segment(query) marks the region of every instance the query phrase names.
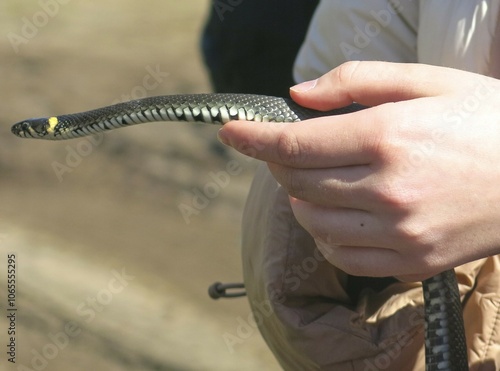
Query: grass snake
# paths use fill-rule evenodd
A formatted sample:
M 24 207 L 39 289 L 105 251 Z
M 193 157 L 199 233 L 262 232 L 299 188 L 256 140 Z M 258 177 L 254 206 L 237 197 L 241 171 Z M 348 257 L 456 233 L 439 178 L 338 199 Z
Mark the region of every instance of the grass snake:
M 24 120 L 12 126 L 12 133 L 20 137 L 47 139 L 53 140 L 74 138 L 98 133 L 107 130 L 138 124 L 157 121 L 193 121 L 214 124 L 224 124 L 232 120 L 246 120 L 260 122 L 294 122 L 322 116 L 335 115 L 353 112 L 365 108 L 356 104 L 337 110 L 323 112 L 307 109 L 298 105 L 291 100 L 282 98 L 247 94 L 192 94 L 151 97 L 118 104 L 80 113 Z M 454 270 L 449 270 L 423 281 L 425 329 L 425 352 L 426 370 L 468 370 L 467 350 L 460 297 Z

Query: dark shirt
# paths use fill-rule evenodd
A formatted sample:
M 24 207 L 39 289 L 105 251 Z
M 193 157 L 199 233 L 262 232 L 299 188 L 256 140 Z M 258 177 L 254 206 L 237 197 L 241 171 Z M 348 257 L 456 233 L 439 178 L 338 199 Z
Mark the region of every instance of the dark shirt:
M 289 97 L 288 88 L 294 84 L 292 70 L 295 57 L 304 39 L 310 20 L 319 0 L 214 0 L 202 37 L 202 49 L 205 62 L 208 67 L 214 90 L 223 93 L 249 93 Z

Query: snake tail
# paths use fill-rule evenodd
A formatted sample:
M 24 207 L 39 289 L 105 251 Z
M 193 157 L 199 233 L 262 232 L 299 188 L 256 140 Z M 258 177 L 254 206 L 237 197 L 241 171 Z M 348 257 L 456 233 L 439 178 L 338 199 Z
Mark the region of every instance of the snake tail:
M 425 347 L 426 369 L 428 371 L 434 370 L 465 371 L 469 370 L 468 363 L 467 349 L 461 303 L 455 271 L 453 269 L 441 273 L 428 279 L 423 281 L 425 328 Z

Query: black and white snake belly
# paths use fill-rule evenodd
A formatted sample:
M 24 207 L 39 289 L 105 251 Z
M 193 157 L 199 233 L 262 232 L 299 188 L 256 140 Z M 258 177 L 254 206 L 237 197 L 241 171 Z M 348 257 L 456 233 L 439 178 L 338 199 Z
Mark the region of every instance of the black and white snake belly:
M 260 122 L 294 122 L 322 116 L 335 115 L 353 112 L 365 108 L 356 104 L 337 110 L 321 112 L 303 108 L 290 100 L 276 97 L 242 94 L 196 94 L 153 97 L 135 100 L 85 112 L 51 117 L 24 120 L 14 125 L 11 130 L 15 135 L 24 138 L 34 138 L 54 140 L 75 138 L 131 125 L 157 121 L 193 121 L 214 124 L 223 124 L 233 120 L 246 120 Z M 468 370 L 468 357 L 460 298 L 455 274 L 453 270 L 449 270 L 423 281 L 423 289 L 425 305 L 425 346 L 426 370 Z

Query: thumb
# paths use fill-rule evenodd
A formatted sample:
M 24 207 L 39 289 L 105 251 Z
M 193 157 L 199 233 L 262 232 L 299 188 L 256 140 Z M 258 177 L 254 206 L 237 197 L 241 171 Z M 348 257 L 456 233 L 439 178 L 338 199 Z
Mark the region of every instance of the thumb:
M 356 62 L 347 62 L 332 70 L 316 80 L 308 81 L 290 88 L 290 94 L 293 100 L 299 104 L 306 107 L 324 111 L 347 106 L 354 102 L 367 106 L 375 106 L 385 103 L 439 95 L 459 89 L 465 72 L 449 68 L 418 64 L 360 61 Z

